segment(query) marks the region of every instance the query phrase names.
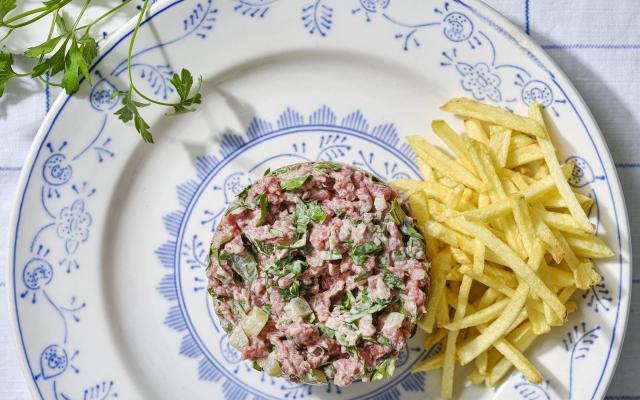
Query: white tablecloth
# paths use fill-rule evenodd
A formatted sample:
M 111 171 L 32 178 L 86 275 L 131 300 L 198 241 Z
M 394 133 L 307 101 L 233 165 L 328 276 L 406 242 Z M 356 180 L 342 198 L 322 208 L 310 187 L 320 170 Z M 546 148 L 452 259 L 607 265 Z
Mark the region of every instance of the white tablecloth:
M 640 240 L 635 231 L 640 222 L 640 0 L 618 0 L 614 2 L 601 0 L 486 0 L 489 4 L 505 15 L 536 39 L 560 65 L 571 79 L 587 102 L 606 137 L 621 179 L 630 216 L 632 236 Z M 15 339 L 9 326 L 5 276 L 6 272 L 8 223 L 13 205 L 18 177 L 31 142 L 57 91 L 35 82 L 15 81 L 9 84 L 0 103 L 0 399 L 30 399 L 17 357 Z M 640 289 L 635 286 L 632 300 L 630 320 L 620 363 L 609 391 L 609 399 L 640 399 L 640 386 L 637 381 L 640 369 Z M 634 286 L 640 285 L 640 269 L 634 274 Z

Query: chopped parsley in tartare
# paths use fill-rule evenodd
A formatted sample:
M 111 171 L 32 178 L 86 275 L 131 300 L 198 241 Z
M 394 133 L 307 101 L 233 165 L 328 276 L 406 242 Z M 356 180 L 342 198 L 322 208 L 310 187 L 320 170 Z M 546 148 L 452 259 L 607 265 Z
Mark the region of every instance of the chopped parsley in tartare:
M 230 344 L 241 352 L 243 359 L 253 361 L 254 368 L 273 376 L 283 376 L 295 382 L 326 383 L 331 379 L 337 386 L 347 386 L 359 377 L 364 381 L 375 381 L 392 375 L 398 353 L 415 331 L 417 321 L 425 311 L 428 271 L 423 238 L 395 192 L 377 178 L 354 167 L 332 162 L 296 164 L 270 171 L 238 195 L 217 226 L 210 248 L 210 261 L 207 273 L 209 288 L 221 325 L 229 335 Z

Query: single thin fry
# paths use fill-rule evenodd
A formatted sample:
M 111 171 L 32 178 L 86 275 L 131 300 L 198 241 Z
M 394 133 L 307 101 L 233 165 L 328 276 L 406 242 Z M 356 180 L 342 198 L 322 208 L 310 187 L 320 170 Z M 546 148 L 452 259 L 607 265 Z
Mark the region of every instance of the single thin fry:
M 479 120 L 502 126 L 538 137 L 545 137 L 545 132 L 542 126 L 534 120 L 511 113 L 503 109 L 485 104 L 466 98 L 456 98 L 448 101 L 441 109 L 461 116 L 475 118 Z
M 420 327 L 428 333 L 432 333 L 437 311 L 438 304 L 441 298 L 445 288 L 445 278 L 446 274 L 451 267 L 451 255 L 450 251 L 445 250 L 437 254 L 431 263 L 431 292 L 428 298 L 426 308 L 426 313 L 418 323 Z
M 576 287 L 580 289 L 587 289 L 599 282 L 599 280 L 594 282 L 592 272 L 591 274 L 592 269 L 590 264 L 581 263 L 573 251 L 561 232 L 553 231 L 554 234 L 557 238 L 565 254 L 564 260 L 567 264 L 573 273 Z
M 439 328 L 449 324 L 451 320 L 449 313 L 449 305 L 446 296 L 443 296 L 438 303 L 436 311 L 436 327 Z
M 513 132 L 510 143 L 510 152 L 515 150 L 535 143 L 535 139 L 530 136 L 517 132 Z
M 547 266 L 546 270 L 549 275 L 550 281 L 553 285 L 560 287 L 567 287 L 574 286 L 575 282 L 573 277 L 573 273 L 569 270 L 555 267 Z
M 426 336 L 423 343 L 423 347 L 428 350 L 429 350 L 434 346 L 442 341 L 443 339 L 447 337 L 447 329 L 439 328 L 432 333 Z
M 532 248 L 531 252 L 528 259 L 527 263 L 532 270 L 537 271 L 542 263 L 545 261 L 544 258 L 546 252 L 543 246 L 541 241 L 534 236 Z
M 491 152 L 495 162 L 499 168 L 504 168 L 506 165 L 509 153 L 509 149 L 512 131 L 510 129 L 499 126 L 490 126 L 490 132 L 491 136 L 489 146 Z
M 412 372 L 426 372 L 442 368 L 444 363 L 444 353 L 441 352 L 435 355 L 429 357 L 424 360 L 419 362 L 412 368 Z
M 486 350 L 501 337 L 506 333 L 508 329 L 518 316 L 524 305 L 529 292 L 529 287 L 525 284 L 521 284 L 515 292 L 509 303 L 502 313 L 486 330 L 486 331 L 472 341 L 458 348 L 457 354 L 461 364 L 465 365 L 471 361 L 481 353 Z M 564 310 L 564 305 L 561 306 Z
M 564 236 L 567 242 L 578 256 L 592 258 L 607 258 L 613 256 L 614 252 L 599 238 L 596 236 L 592 236 L 581 234 L 574 235 L 576 234 L 565 233 Z
M 456 155 L 459 159 L 460 163 L 470 171 L 475 173 L 475 169 L 473 164 L 471 161 L 471 156 L 461 136 L 456 132 L 443 120 L 437 120 L 432 122 L 432 130 Z
M 563 248 L 557 238 L 546 224 L 535 214 L 531 216 L 533 220 L 537 238 L 544 243 L 556 263 L 560 263 L 565 257 L 565 252 Z
M 474 273 L 478 274 L 482 274 L 484 270 L 485 262 L 485 247 L 483 243 L 479 240 L 475 239 L 474 243 L 473 264 L 473 269 Z
M 445 203 L 448 208 L 454 210 L 458 209 L 460 203 L 465 189 L 465 185 L 459 184 L 450 194 Z
M 540 217 L 549 227 L 554 228 L 561 231 L 576 234 L 585 234 L 584 230 L 579 226 L 575 219 L 571 215 L 567 214 L 549 211 L 541 209 L 536 209 L 535 211 Z
M 465 129 L 468 135 L 472 138 L 479 142 L 483 143 L 488 146 L 489 142 L 489 138 L 488 135 L 481 122 L 476 119 L 471 118 L 465 120 L 464 123 Z
M 509 153 L 506 162 L 506 168 L 514 168 L 526 164 L 530 163 L 534 161 L 545 159 L 541 151 L 539 145 L 534 143 L 529 145 L 515 149 Z
M 443 175 L 455 181 L 466 185 L 476 190 L 481 191 L 484 186 L 481 181 L 462 165 L 458 163 L 436 148 L 423 138 L 415 136 L 410 136 L 407 139 L 412 146 L 416 154 L 429 163 L 432 167 Z
M 466 316 L 462 319 L 458 321 L 454 321 L 443 328 L 450 330 L 460 330 L 490 322 L 496 319 L 503 311 L 509 302 L 510 298 L 505 298 L 475 312 Z
M 462 265 L 468 265 L 472 264 L 472 262 L 468 255 L 461 249 L 457 248 L 451 248 L 451 252 L 453 257 L 456 262 Z
M 464 275 L 469 275 L 475 280 L 490 288 L 492 288 L 508 297 L 512 297 L 514 293 L 514 288 L 510 286 L 497 277 L 489 275 L 485 273 L 481 274 L 477 274 L 473 271 L 472 267 L 467 266 L 463 266 L 460 270 Z
M 510 196 L 509 199 L 516 224 L 521 236 L 523 244 L 528 256 L 531 256 L 533 248 L 533 241 L 535 238 L 535 233 L 528 206 L 525 201 L 523 196 Z
M 433 169 L 431 167 L 426 161 L 419 157 L 416 157 L 416 162 L 420 171 L 421 175 L 422 175 L 424 180 L 428 182 L 433 182 L 436 180 Z
M 550 326 L 547 322 L 543 313 L 540 312 L 534 303 L 536 301 L 531 298 L 529 298 L 525 304 L 528 316 L 531 322 L 533 331 L 536 335 L 541 335 L 550 332 Z
M 492 304 L 500 300 L 503 296 L 501 293 L 494 289 L 488 288 L 483 294 L 479 300 L 478 299 L 477 305 L 478 309 L 481 309 L 487 307 Z
M 483 222 L 488 222 L 506 215 L 508 215 L 511 211 L 510 204 L 506 201 L 500 201 L 483 207 L 474 209 L 463 213 L 464 218 L 470 221 Z
M 554 180 L 560 194 L 564 200 L 570 212 L 573 216 L 580 227 L 587 233 L 592 233 L 594 229 L 587 216 L 578 201 L 561 170 L 560 165 L 555 153 L 555 149 L 549 138 L 540 105 L 534 102 L 529 108 L 529 117 L 537 122 L 542 127 L 544 135 L 538 136 L 537 140 L 544 157 L 551 176 Z
M 488 362 L 488 352 L 484 351 L 486 352 L 481 353 L 475 360 L 476 367 L 478 371 L 481 375 L 485 376 L 487 372 Z

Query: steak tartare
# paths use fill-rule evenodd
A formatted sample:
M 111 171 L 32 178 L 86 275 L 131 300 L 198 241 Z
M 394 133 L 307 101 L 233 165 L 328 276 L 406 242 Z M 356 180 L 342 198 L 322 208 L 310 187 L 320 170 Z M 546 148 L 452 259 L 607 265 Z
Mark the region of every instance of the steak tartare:
M 398 352 L 415 331 L 417 321 L 425 311 L 428 271 L 423 238 L 395 192 L 375 177 L 354 167 L 332 162 L 296 164 L 270 171 L 240 193 L 230 206 L 217 226 L 212 240 L 207 274 L 209 290 L 222 327 L 229 335 L 229 343 L 241 352 L 243 359 L 254 361 L 254 367 L 272 376 L 283 376 L 295 382 L 318 384 L 332 380 L 337 386 L 348 386 L 356 377 L 368 382 L 392 376 Z

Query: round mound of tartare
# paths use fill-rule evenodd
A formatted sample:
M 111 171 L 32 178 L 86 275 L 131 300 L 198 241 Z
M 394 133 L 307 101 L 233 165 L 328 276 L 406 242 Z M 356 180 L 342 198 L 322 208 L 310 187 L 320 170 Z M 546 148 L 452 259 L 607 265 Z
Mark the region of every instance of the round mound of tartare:
M 214 308 L 224 330 L 230 334 L 229 343 L 241 352 L 243 359 L 254 361 L 254 367 L 272 376 L 283 376 L 295 382 L 326 383 L 332 379 L 337 386 L 347 386 L 356 378 L 371 382 L 392 375 L 397 355 L 415 331 L 417 321 L 425 311 L 426 292 L 428 287 L 428 265 L 423 238 L 395 192 L 374 176 L 353 167 L 333 162 L 316 162 L 291 165 L 270 171 L 240 193 L 230 206 L 217 226 L 210 248 L 210 261 L 207 271 L 209 291 L 214 300 Z

